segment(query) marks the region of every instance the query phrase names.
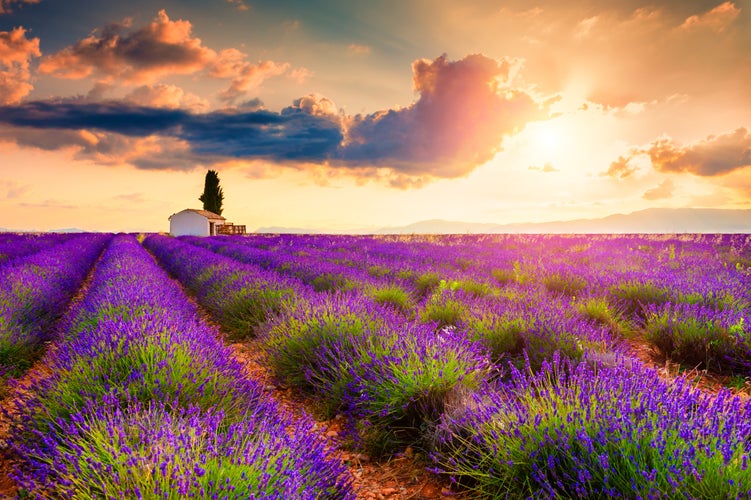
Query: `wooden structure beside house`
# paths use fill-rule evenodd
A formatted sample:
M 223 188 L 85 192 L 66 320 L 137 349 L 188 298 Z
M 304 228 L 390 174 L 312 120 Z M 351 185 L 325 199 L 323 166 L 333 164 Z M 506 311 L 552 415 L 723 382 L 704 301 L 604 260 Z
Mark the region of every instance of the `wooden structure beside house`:
M 219 234 L 245 234 L 245 225 L 235 225 L 228 221 L 222 216 L 209 211 L 196 209 L 186 209 L 171 215 L 169 218 L 170 224 L 170 234 L 174 236 L 190 235 L 197 236 L 213 236 Z

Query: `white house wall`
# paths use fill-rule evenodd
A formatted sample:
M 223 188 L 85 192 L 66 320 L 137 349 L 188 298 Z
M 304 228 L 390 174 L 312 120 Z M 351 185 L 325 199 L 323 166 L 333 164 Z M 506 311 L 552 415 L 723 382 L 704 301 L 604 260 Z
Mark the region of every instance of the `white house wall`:
M 192 211 L 183 211 L 173 215 L 170 219 L 170 233 L 174 236 L 190 235 L 197 236 L 209 236 L 209 222 L 207 218 Z

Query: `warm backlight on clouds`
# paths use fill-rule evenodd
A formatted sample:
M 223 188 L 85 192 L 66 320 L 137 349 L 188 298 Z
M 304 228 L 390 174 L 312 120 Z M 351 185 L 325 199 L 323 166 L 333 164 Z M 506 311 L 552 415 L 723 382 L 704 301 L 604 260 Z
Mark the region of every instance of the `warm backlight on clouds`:
M 138 0 L 125 4 L 72 0 L 63 11 L 53 0 L 0 0 L 0 213 L 15 215 L 0 220 L 0 229 L 82 228 L 164 230 L 168 214 L 199 205 L 200 183 L 207 168 L 220 171 L 231 219 L 250 228 L 291 226 L 333 230 L 370 230 L 434 218 L 501 223 L 605 216 L 653 207 L 751 208 L 751 191 L 744 180 L 751 174 L 751 5 L 744 1 L 626 2 L 613 0 L 576 2 L 545 0 L 532 6 L 515 0 L 370 5 L 336 1 L 328 5 L 325 17 L 313 4 L 291 7 L 269 0 L 169 5 Z

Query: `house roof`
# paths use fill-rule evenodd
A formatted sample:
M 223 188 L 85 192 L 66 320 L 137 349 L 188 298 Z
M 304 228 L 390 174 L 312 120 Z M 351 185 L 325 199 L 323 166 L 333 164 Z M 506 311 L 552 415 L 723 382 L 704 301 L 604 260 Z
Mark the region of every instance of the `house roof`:
M 221 220 L 223 221 L 227 219 L 222 216 L 206 210 L 194 209 L 186 209 L 177 213 L 187 212 L 193 212 L 198 214 L 210 220 Z M 178 213 L 172 215 L 167 219 L 171 218 Z

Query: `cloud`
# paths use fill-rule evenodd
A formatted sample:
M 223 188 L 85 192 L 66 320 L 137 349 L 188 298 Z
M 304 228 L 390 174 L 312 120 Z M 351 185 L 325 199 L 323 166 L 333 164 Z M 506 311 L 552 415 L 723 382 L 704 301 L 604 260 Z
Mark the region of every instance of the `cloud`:
M 205 68 L 216 59 L 216 52 L 204 46 L 201 40 L 192 36 L 192 26 L 189 21 L 181 20 L 171 21 L 164 10 L 160 10 L 154 20 L 144 27 L 136 30 L 131 29 L 131 20 L 108 24 L 77 43 L 58 52 L 42 58 L 39 68 L 39 72 L 62 78 L 76 79 L 97 76 L 106 81 L 121 79 L 127 82 L 139 84 L 152 82 L 165 74 L 192 74 Z
M 623 179 L 631 177 L 638 169 L 628 163 L 632 160 L 631 156 L 620 156 L 616 161 L 612 162 L 610 166 L 604 175 L 607 175 L 611 177 L 616 177 Z
M 106 164 L 127 163 L 143 169 L 188 169 L 230 160 L 266 159 L 292 165 L 318 164 L 362 177 L 379 171 L 378 178 L 398 187 L 419 185 L 437 177 L 455 177 L 465 175 L 492 157 L 505 137 L 522 129 L 528 121 L 544 117 L 544 111 L 529 94 L 512 86 L 510 79 L 512 62 L 494 60 L 481 55 L 473 55 L 452 63 L 443 56 L 433 61 L 421 60 L 413 64 L 415 88 L 420 97 L 409 107 L 384 110 L 368 115 L 347 116 L 330 100 L 317 94 L 301 97 L 279 112 L 265 110 L 257 99 L 244 106 L 209 112 L 189 112 L 180 102 L 186 96 L 171 86 L 154 86 L 135 89 L 124 101 L 92 101 L 85 99 L 38 101 L 0 108 L 0 136 L 26 146 L 48 149 L 73 148 L 76 157 Z
M 654 200 L 670 198 L 673 196 L 675 189 L 675 185 L 671 179 L 666 179 L 655 187 L 646 191 L 642 197 L 647 200 L 654 201 Z
M 498 61 L 476 53 L 453 63 L 444 55 L 432 61 L 424 59 L 413 62 L 413 84 L 420 98 L 407 108 L 392 109 L 354 117 L 347 126 L 347 143 L 339 150 L 339 158 L 351 164 L 388 165 L 402 172 L 416 175 L 427 174 L 438 177 L 454 177 L 466 175 L 477 166 L 489 160 L 499 149 L 503 138 L 521 130 L 527 122 L 545 117 L 543 111 L 530 95 L 512 86 L 510 80 L 513 63 L 505 59 Z
M 30 191 L 30 187 L 27 185 L 21 185 L 14 181 L 6 181 L 0 180 L 0 198 L 9 200 L 19 198 L 23 195 Z
M 126 95 L 123 99 L 126 102 L 134 104 L 138 106 L 177 109 L 187 109 L 191 111 L 198 112 L 207 111 L 210 106 L 209 102 L 174 85 L 160 84 L 153 85 L 143 85 L 135 89 Z
M 41 56 L 39 45 L 39 38 L 27 39 L 26 30 L 22 27 L 17 27 L 10 31 L 0 31 L 0 105 L 14 104 L 19 102 L 33 90 L 29 68 L 31 59 Z
M 142 193 L 130 193 L 128 194 L 123 194 L 114 196 L 113 199 L 120 201 L 123 201 L 129 203 L 135 204 L 139 204 L 143 203 L 147 201 L 144 197 Z
M 217 58 L 210 67 L 210 75 L 216 78 L 232 78 L 230 86 L 219 94 L 219 98 L 226 103 L 230 104 L 247 95 L 249 91 L 257 89 L 266 79 L 284 74 L 289 71 L 290 67 L 289 63 L 279 63 L 272 61 L 261 61 L 256 64 L 249 63 L 245 54 L 235 48 L 222 50 Z
M 715 88 L 717 80 L 723 80 L 723 89 L 743 92 L 748 80 L 742 68 L 748 67 L 749 59 L 747 30 L 743 29 L 741 10 L 734 2 L 727 1 L 707 10 L 699 10 L 698 6 L 708 2 L 684 2 L 679 6 L 657 2 L 648 7 L 629 9 L 634 3 L 626 2 L 619 8 L 601 8 L 594 17 L 590 11 L 581 12 L 570 26 L 560 20 L 547 20 L 550 33 L 542 35 L 546 40 L 541 49 L 549 52 L 547 59 L 543 53 L 527 58 L 539 63 L 553 57 L 568 64 L 569 68 L 560 68 L 561 74 L 587 88 L 587 98 L 610 107 L 622 107 L 631 102 L 649 102 L 676 93 L 691 95 L 702 95 Z M 541 80 L 552 68 L 538 67 Z M 558 85 L 567 84 L 564 77 Z M 568 29 L 568 36 L 561 31 Z
M 737 19 L 741 11 L 732 1 L 727 1 L 704 13 L 690 16 L 683 23 L 679 28 L 685 30 L 693 30 L 705 28 L 717 33 L 722 33 Z
M 245 4 L 243 0 L 226 0 L 227 2 L 228 3 L 235 6 L 236 10 L 241 11 L 248 11 L 249 7 Z
M 282 115 L 290 115 L 299 113 L 303 113 L 315 116 L 322 116 L 335 117 L 339 115 L 339 111 L 335 103 L 326 97 L 314 94 L 311 94 L 294 100 L 292 105 L 280 111 Z
M 593 29 L 596 25 L 599 19 L 599 16 L 593 16 L 582 20 L 578 24 L 575 31 L 574 36 L 577 39 L 585 39 L 589 37 Z
M 97 78 L 100 83 L 111 85 L 116 81 L 131 85 L 152 85 L 163 76 L 207 74 L 214 78 L 231 80 L 229 87 L 219 94 L 219 98 L 227 104 L 232 104 L 260 86 L 266 79 L 286 73 L 301 81 L 311 73 L 302 67 L 291 71 L 290 64 L 271 61 L 260 61 L 256 64 L 248 62 L 246 54 L 234 48 L 225 49 L 218 52 L 204 45 L 200 39 L 192 35 L 192 24 L 185 20 L 171 20 L 165 10 L 160 10 L 152 22 L 138 29 L 133 28 L 131 19 L 118 23 L 111 23 L 94 31 L 91 35 L 60 51 L 42 58 L 39 68 L 40 73 L 67 79 Z M 167 98 L 162 87 L 161 99 Z M 199 101 L 193 100 L 193 104 L 197 105 Z M 238 6 L 245 5 L 235 1 Z
M 12 12 L 14 6 L 22 6 L 25 4 L 38 4 L 42 0 L 0 0 L 0 15 L 4 14 L 8 14 Z
M 545 173 L 559 172 L 560 170 L 554 167 L 551 162 L 546 162 L 542 167 L 536 166 L 529 166 L 528 168 L 529 170 L 538 171 Z
M 632 176 L 639 169 L 632 164 L 637 159 L 649 159 L 654 170 L 665 173 L 689 173 L 703 177 L 721 176 L 747 168 L 751 168 L 751 133 L 742 127 L 731 132 L 717 136 L 711 135 L 705 139 L 686 146 L 680 145 L 668 137 L 661 137 L 646 146 L 632 147 L 628 153 L 619 157 L 603 175 L 624 179 Z
M 371 54 L 371 47 L 366 45 L 356 44 L 348 44 L 347 51 L 348 54 L 354 56 L 365 56 Z
M 294 81 L 299 84 L 303 84 L 310 78 L 314 75 L 314 72 L 304 67 L 300 67 L 290 70 L 287 76 Z
M 191 168 L 205 161 L 211 162 L 229 158 L 267 158 L 279 161 L 325 161 L 343 140 L 338 117 L 318 116 L 303 111 L 296 113 L 277 113 L 261 109 L 239 110 L 230 109 L 201 114 L 175 109 L 137 106 L 123 102 L 109 101 L 91 103 L 72 101 L 39 101 L 1 108 L 0 122 L 9 126 L 0 128 L 0 136 L 22 145 L 50 150 L 74 147 L 80 159 L 92 159 L 102 164 L 128 163 L 147 169 L 178 169 Z
M 751 165 L 751 134 L 744 128 L 739 128 L 733 132 L 718 136 L 710 136 L 706 139 L 695 144 L 684 147 L 667 138 L 657 139 L 648 148 L 634 150 L 633 153 L 648 155 L 655 169 L 662 172 L 688 172 L 701 176 L 713 176 L 725 174 L 734 170 L 746 167 Z

